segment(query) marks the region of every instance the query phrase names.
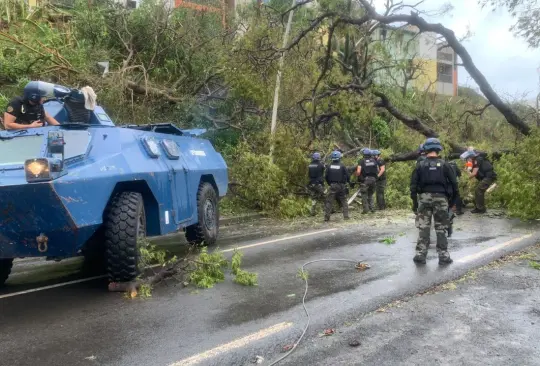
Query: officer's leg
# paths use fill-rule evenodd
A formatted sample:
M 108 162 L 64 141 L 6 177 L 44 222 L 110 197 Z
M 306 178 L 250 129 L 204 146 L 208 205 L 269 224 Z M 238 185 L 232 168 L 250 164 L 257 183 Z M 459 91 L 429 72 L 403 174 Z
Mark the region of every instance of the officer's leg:
M 317 194 L 317 193 L 315 190 L 315 186 L 313 185 L 309 185 L 308 187 L 309 193 L 311 200 L 311 207 L 310 212 L 311 216 L 315 216 L 316 212 Z
M 437 239 L 437 250 L 439 257 L 439 263 L 453 263 L 448 252 L 448 243 L 445 231 L 448 227 L 448 205 L 446 197 L 435 197 L 433 200 L 433 212 L 435 224 L 435 228 Z
M 463 209 L 463 203 L 460 195 L 458 193 L 456 200 L 456 214 L 458 215 L 462 215 L 464 214 Z
M 455 215 L 449 206 L 448 213 L 448 222 L 447 235 L 448 238 L 451 237 L 451 236 L 453 232 L 453 220 L 455 217 Z
M 328 191 L 325 202 L 325 215 L 324 219 L 325 221 L 329 221 L 333 206 L 334 200 L 334 191 L 333 186 L 330 186 L 328 190 Z
M 430 241 L 431 220 L 433 213 L 432 203 L 432 199 L 430 194 L 421 194 L 419 197 L 418 216 L 417 214 L 418 220 L 419 236 L 417 242 L 416 250 L 416 254 L 413 260 L 420 263 L 425 263 Z
M 475 212 L 484 212 L 486 211 L 485 202 L 485 193 L 491 184 L 491 180 L 489 179 L 483 179 L 478 185 L 475 191 L 475 202 L 476 208 Z
M 342 187 L 341 188 L 337 195 L 338 199 L 338 200 L 341 204 L 344 218 L 349 220 L 349 214 L 347 200 L 347 196 L 346 192 L 347 192 L 345 184 L 344 184 L 340 186 Z
M 368 183 L 365 179 L 360 185 L 360 189 L 363 209 L 362 213 L 365 214 L 369 212 L 368 193 Z
M 374 205 L 373 201 L 376 183 L 376 180 L 372 179 L 369 183 L 368 190 L 368 198 L 369 208 L 371 212 L 374 212 Z
M 384 210 L 386 207 L 385 202 L 385 198 L 384 196 L 386 184 L 386 180 L 379 180 L 377 181 L 376 190 L 376 195 L 377 205 L 379 210 Z

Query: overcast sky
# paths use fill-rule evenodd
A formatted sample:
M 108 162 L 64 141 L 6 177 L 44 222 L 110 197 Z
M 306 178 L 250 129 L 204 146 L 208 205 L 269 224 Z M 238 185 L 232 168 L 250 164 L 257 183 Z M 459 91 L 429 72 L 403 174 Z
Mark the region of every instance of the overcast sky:
M 535 99 L 539 89 L 539 76 L 537 69 L 540 65 L 540 50 L 533 50 L 528 48 L 526 42 L 513 36 L 509 29 L 514 22 L 505 9 L 492 12 L 490 8 L 482 10 L 475 0 L 452 0 L 451 2 L 454 8 L 450 15 L 437 18 L 426 18 L 431 22 L 440 22 L 445 26 L 453 29 L 457 36 L 465 35 L 468 25 L 474 34 L 468 41 L 464 43 L 479 70 L 483 73 L 496 91 L 509 94 L 514 96 L 528 92 L 527 99 Z M 458 71 L 460 85 L 476 86 L 464 68 L 460 67 Z M 447 2 L 443 0 L 426 0 L 422 7 L 429 9 L 436 9 Z M 405 3 L 410 4 L 418 1 L 405 0 Z M 380 3 L 385 0 L 375 0 Z

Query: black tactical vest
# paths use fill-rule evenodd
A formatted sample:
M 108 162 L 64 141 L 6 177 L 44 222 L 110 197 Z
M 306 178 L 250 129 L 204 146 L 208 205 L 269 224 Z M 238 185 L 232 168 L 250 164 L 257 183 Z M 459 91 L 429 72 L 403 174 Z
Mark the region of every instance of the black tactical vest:
M 343 165 L 340 163 L 336 162 L 332 162 L 332 164 L 327 167 L 328 171 L 328 181 L 331 183 L 346 183 L 346 177 L 344 177 L 343 169 Z
M 309 166 L 308 168 L 309 172 L 308 171 L 309 179 L 311 184 L 322 184 L 323 182 L 324 170 L 324 166 L 321 162 L 315 161 L 313 161 Z
M 362 173 L 361 174 L 366 177 L 376 177 L 378 173 L 378 164 L 375 158 L 368 158 L 363 160 L 361 165 L 362 169 Z
M 420 175 L 419 187 L 420 185 L 421 192 L 430 193 L 442 193 L 447 194 L 447 180 L 444 174 L 444 166 L 445 162 L 440 159 L 427 158 L 419 163 Z

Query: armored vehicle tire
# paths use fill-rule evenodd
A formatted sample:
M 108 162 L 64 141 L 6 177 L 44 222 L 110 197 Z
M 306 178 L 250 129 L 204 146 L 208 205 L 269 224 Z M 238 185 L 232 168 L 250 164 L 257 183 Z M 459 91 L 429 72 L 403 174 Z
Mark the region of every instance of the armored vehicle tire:
M 134 280 L 140 274 L 140 256 L 138 238 L 146 236 L 146 223 L 144 207 L 142 195 L 136 192 L 122 192 L 113 198 L 108 210 L 104 225 L 105 231 L 105 239 L 107 263 L 107 270 L 110 282 L 126 282 Z
M 9 276 L 11 272 L 13 264 L 13 259 L 0 259 L 0 287 L 2 287 Z
M 197 201 L 198 223 L 194 225 L 187 227 L 185 232 L 187 241 L 191 244 L 195 244 L 214 245 L 217 240 L 219 229 L 219 217 L 218 196 L 216 191 L 211 184 L 204 182 L 199 187 L 197 195 Z

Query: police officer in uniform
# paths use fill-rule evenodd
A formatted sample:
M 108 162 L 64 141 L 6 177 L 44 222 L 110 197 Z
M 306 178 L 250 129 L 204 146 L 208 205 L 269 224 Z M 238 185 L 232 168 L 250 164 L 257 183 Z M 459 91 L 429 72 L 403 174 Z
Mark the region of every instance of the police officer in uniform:
M 373 195 L 375 191 L 377 179 L 379 172 L 379 167 L 376 159 L 372 155 L 371 149 L 363 149 L 362 152 L 364 156 L 357 167 L 356 175 L 359 177 L 361 182 L 360 189 L 362 196 L 362 203 L 363 209 L 362 214 L 368 213 L 369 211 L 374 212 Z
M 412 201 L 417 204 L 419 235 L 416 248 L 416 254 L 413 260 L 418 263 L 425 263 L 430 240 L 430 233 L 432 217 L 434 218 L 437 241 L 437 250 L 439 257 L 439 264 L 448 264 L 453 262 L 448 252 L 446 232 L 448 225 L 448 206 L 453 207 L 459 190 L 455 176 L 450 166 L 438 156 L 443 147 L 437 138 L 428 138 L 423 145 L 426 152 L 426 159 L 418 164 L 413 173 L 410 186 Z
M 308 188 L 312 200 L 311 213 L 312 216 L 315 216 L 316 212 L 316 208 L 317 202 L 323 202 L 324 194 L 324 173 L 325 167 L 321 160 L 321 155 L 319 152 L 315 152 L 312 156 L 312 160 L 308 167 L 308 171 L 309 183 Z
M 475 208 L 470 212 L 481 214 L 486 212 L 485 201 L 485 192 L 497 179 L 497 175 L 490 161 L 474 150 L 470 150 L 462 155 L 468 160 L 472 161 L 472 172 L 469 172 L 469 179 L 476 178 L 479 182 L 475 190 Z
M 380 156 L 380 150 L 373 150 L 372 153 L 377 162 L 379 169 L 379 171 L 376 183 L 376 198 L 377 206 L 379 210 L 385 210 L 386 206 L 385 199 L 385 189 L 387 181 L 386 172 L 385 162 Z
M 32 81 L 25 86 L 23 96 L 21 97 L 16 97 L 10 101 L 4 114 L 4 126 L 6 130 L 17 129 L 22 129 L 42 127 L 46 121 L 49 125 L 59 125 L 59 122 L 57 121 L 45 111 L 43 104 L 47 95 L 47 91 L 41 86 L 39 81 Z
M 341 152 L 337 151 L 333 151 L 331 154 L 332 163 L 326 167 L 325 178 L 326 182 L 329 186 L 329 188 L 325 203 L 325 216 L 324 221 L 329 221 L 334 200 L 337 200 L 341 205 L 343 211 L 344 219 L 348 221 L 349 217 L 347 199 L 347 184 L 350 183 L 350 175 L 345 165 L 340 160 L 342 156 Z

